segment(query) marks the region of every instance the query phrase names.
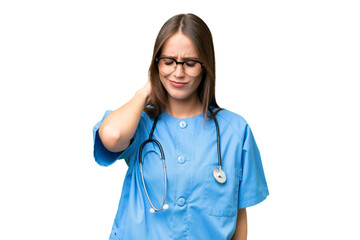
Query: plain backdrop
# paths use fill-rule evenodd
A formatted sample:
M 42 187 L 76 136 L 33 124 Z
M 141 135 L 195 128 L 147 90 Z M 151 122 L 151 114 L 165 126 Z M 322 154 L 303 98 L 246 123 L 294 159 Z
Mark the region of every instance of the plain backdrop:
M 248 208 L 249 240 L 278 239 L 360 239 L 359 225 L 360 203 L 359 187 L 360 135 L 359 91 L 360 69 L 360 9 L 358 1 L 343 0 L 261 1 L 96 1 L 89 0 L 30 1 L 0 1 L 0 102 L 1 106 L 0 161 L 0 239 L 108 239 L 121 194 L 123 179 L 127 169 L 125 161 L 119 161 L 109 167 L 98 167 L 93 158 L 92 128 L 108 108 L 114 110 L 128 101 L 147 82 L 154 41 L 163 23 L 177 13 L 195 13 L 207 23 L 212 32 L 215 46 L 217 73 L 216 94 L 219 105 L 243 116 L 251 126 L 260 150 L 270 193 L 268 199 L 256 206 Z

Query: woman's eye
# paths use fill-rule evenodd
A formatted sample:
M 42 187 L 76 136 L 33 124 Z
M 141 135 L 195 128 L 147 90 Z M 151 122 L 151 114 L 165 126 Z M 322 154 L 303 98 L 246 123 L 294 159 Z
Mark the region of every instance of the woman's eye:
M 186 64 L 188 67 L 194 67 L 195 66 L 197 62 L 193 61 L 187 61 Z
M 163 60 L 166 66 L 167 65 L 172 65 L 174 62 L 174 60 L 168 59 L 163 59 Z

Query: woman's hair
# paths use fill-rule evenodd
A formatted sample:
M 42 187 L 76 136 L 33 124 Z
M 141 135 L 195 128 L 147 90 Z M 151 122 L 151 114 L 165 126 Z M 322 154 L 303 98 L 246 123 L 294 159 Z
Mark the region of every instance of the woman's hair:
M 163 25 L 159 32 L 155 42 L 151 64 L 149 70 L 149 75 L 152 87 L 152 101 L 148 104 L 153 107 L 149 107 L 145 108 L 145 112 L 151 117 L 157 117 L 164 110 L 167 103 L 167 93 L 160 80 L 158 68 L 155 58 L 160 57 L 163 45 L 168 38 L 175 33 L 180 32 L 188 36 L 192 41 L 199 55 L 199 59 L 203 64 L 203 69 L 201 82 L 198 88 L 198 95 L 202 105 L 202 109 L 205 117 L 210 117 L 207 110 L 210 106 L 219 108 L 215 98 L 215 58 L 213 42 L 211 33 L 205 22 L 197 16 L 193 14 L 180 14 L 172 17 Z

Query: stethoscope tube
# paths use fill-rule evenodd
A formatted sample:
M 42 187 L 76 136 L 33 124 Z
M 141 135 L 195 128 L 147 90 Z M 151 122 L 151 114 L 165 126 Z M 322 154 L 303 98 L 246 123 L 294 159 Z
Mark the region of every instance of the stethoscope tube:
M 167 182 L 166 169 L 165 158 L 162 146 L 161 146 L 160 142 L 153 138 L 153 133 L 158 120 L 158 118 L 155 118 L 151 131 L 149 135 L 149 138 L 142 143 L 139 150 L 139 165 L 142 182 L 145 192 L 147 198 L 152 208 L 150 210 L 151 213 L 158 212 L 164 209 L 168 209 L 169 206 L 164 202 L 166 202 L 167 188 Z M 149 196 L 146 188 L 145 183 L 142 166 L 142 152 L 145 145 L 151 142 L 156 144 L 160 150 L 164 173 L 165 190 L 163 203 L 160 209 L 155 208 Z M 222 168 L 221 154 L 220 143 L 220 134 L 219 125 L 215 115 L 220 111 L 218 110 L 214 115 L 211 109 L 209 107 L 209 111 L 211 112 L 211 118 L 213 118 L 216 126 L 217 140 L 218 163 L 219 167 L 214 169 L 213 174 L 216 181 L 223 185 L 226 181 L 226 175 Z
M 158 118 L 157 117 L 154 121 L 150 134 L 148 139 L 141 144 L 139 152 L 139 163 L 140 171 L 142 179 L 143 186 L 146 194 L 146 196 L 152 208 L 150 210 L 151 213 L 160 211 L 168 208 L 168 204 L 165 204 L 167 192 L 167 182 L 166 171 L 165 158 L 163 150 L 161 145 L 160 142 L 155 139 L 152 138 L 153 134 Z M 150 199 L 146 188 L 145 183 L 142 167 L 142 152 L 145 145 L 150 142 L 154 142 L 157 145 L 160 150 L 164 173 L 164 180 L 165 184 L 164 197 L 163 203 L 161 208 L 158 209 L 154 207 L 153 203 Z
M 222 163 L 221 158 L 221 154 L 220 150 L 221 152 L 220 145 L 220 134 L 218 122 L 216 118 L 216 116 L 214 116 L 213 117 L 216 127 L 217 137 L 217 145 L 218 159 L 218 163 L 220 170 L 221 168 Z M 212 113 L 210 114 L 213 115 L 212 109 L 211 111 L 210 109 L 208 110 Z M 214 114 L 216 115 L 218 113 Z
M 217 143 L 218 159 L 218 163 L 219 167 L 214 169 L 213 174 L 213 175 L 215 179 L 218 183 L 223 184 L 226 182 L 226 175 L 224 171 L 222 169 L 221 153 L 220 144 L 220 134 L 219 125 L 217 120 L 216 115 L 221 109 L 217 110 L 217 112 L 213 113 L 211 109 L 209 108 L 211 115 L 214 120 L 216 126 L 217 138 Z

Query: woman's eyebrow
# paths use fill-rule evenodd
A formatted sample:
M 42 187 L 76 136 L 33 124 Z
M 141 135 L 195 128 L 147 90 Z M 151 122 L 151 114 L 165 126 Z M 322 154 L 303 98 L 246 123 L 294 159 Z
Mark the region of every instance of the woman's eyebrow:
M 200 60 L 196 57 L 187 57 L 185 58 L 181 58 L 184 60 Z
M 199 60 L 198 57 L 185 57 L 180 59 L 184 61 L 185 60 Z M 177 60 L 177 57 L 175 56 L 162 55 L 159 57 L 164 57 L 171 58 Z

